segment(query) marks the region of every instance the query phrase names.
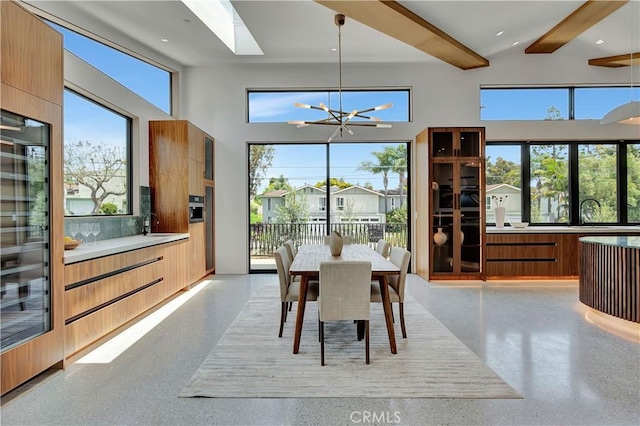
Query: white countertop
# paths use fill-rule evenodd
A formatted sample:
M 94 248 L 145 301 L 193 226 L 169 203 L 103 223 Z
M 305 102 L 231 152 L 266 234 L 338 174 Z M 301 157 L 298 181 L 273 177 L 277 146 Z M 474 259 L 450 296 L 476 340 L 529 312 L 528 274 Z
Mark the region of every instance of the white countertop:
M 152 233 L 145 236 L 139 235 L 98 241 L 95 245 L 90 241 L 88 246 L 79 245 L 75 250 L 64 250 L 64 263 L 69 264 L 124 252 L 136 249 L 177 241 L 189 238 L 189 233 Z
M 640 226 L 591 226 L 587 225 L 583 226 L 534 226 L 530 225 L 525 228 L 516 228 L 506 225 L 502 228 L 498 228 L 494 226 L 486 226 L 486 233 L 566 233 L 589 234 L 603 234 L 615 232 L 617 233 L 626 232 L 636 234 L 640 234 Z

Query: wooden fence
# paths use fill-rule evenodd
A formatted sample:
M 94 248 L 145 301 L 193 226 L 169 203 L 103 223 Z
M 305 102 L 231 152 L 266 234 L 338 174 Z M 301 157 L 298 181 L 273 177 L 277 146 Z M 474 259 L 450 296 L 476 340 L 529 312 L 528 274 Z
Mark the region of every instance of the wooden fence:
M 324 238 L 328 233 L 326 223 L 295 223 L 291 224 L 277 223 L 259 223 L 250 225 L 250 255 L 271 257 L 273 252 L 287 240 L 292 239 L 296 245 L 309 244 L 324 244 Z M 336 230 L 343 235 L 351 236 L 353 244 L 367 244 L 374 248 L 378 239 L 384 239 L 394 246 L 408 248 L 407 224 L 365 223 L 341 223 L 331 225 L 330 231 Z

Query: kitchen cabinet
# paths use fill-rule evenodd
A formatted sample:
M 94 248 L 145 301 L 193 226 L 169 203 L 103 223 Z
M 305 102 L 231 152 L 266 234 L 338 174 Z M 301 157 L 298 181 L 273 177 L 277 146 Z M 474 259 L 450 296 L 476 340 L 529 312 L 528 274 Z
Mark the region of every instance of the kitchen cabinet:
M 205 206 L 209 206 L 210 202 L 205 196 L 209 191 L 204 188 L 213 186 L 213 138 L 187 120 L 163 120 L 149 122 L 149 140 L 151 211 L 157 215 L 157 221 L 151 221 L 153 232 L 188 232 L 190 236 L 190 280 L 194 282 L 213 271 L 213 266 L 209 269 L 206 260 L 213 257 L 213 229 L 214 211 L 205 212 L 205 222 L 189 223 L 189 195 L 205 197 Z M 208 170 L 212 179 L 205 178 Z
M 0 185 L 1 259 L 0 290 L 2 294 L 0 328 L 2 347 L 0 358 L 1 380 L 0 391 L 2 395 L 50 368 L 62 368 L 64 357 L 64 317 L 58 314 L 64 307 L 63 268 L 63 231 L 64 211 L 62 143 L 63 56 L 62 35 L 14 1 L 0 1 L 0 106 L 2 118 L 0 160 L 2 172 Z
M 421 242 L 418 247 L 424 248 L 418 255 L 422 259 L 419 271 L 425 279 L 484 279 L 485 199 L 485 186 L 484 155 L 485 135 L 484 128 L 455 128 L 430 128 L 417 137 L 418 145 L 426 143 L 427 147 L 420 151 L 428 156 L 427 175 L 418 178 L 418 208 L 424 210 L 418 212 L 417 237 Z M 427 255 L 428 269 L 423 264 Z

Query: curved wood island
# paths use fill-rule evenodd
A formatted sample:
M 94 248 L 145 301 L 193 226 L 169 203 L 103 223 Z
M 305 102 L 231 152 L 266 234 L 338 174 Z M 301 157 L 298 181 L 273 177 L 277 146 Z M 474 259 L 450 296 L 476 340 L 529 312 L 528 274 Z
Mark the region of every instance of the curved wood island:
M 640 323 L 640 236 L 592 236 L 580 238 L 579 298 L 581 302 L 597 310 L 616 317 L 635 322 Z

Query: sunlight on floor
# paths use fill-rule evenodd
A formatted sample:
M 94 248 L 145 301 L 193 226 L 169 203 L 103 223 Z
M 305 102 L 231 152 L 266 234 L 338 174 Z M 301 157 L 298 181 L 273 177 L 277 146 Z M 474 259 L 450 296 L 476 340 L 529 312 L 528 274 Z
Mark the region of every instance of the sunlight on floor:
M 112 362 L 114 360 L 135 343 L 159 324 L 172 313 L 214 281 L 208 280 L 204 280 L 197 285 L 169 302 L 165 305 L 92 351 L 78 360 L 77 363 L 88 364 L 104 364 Z

